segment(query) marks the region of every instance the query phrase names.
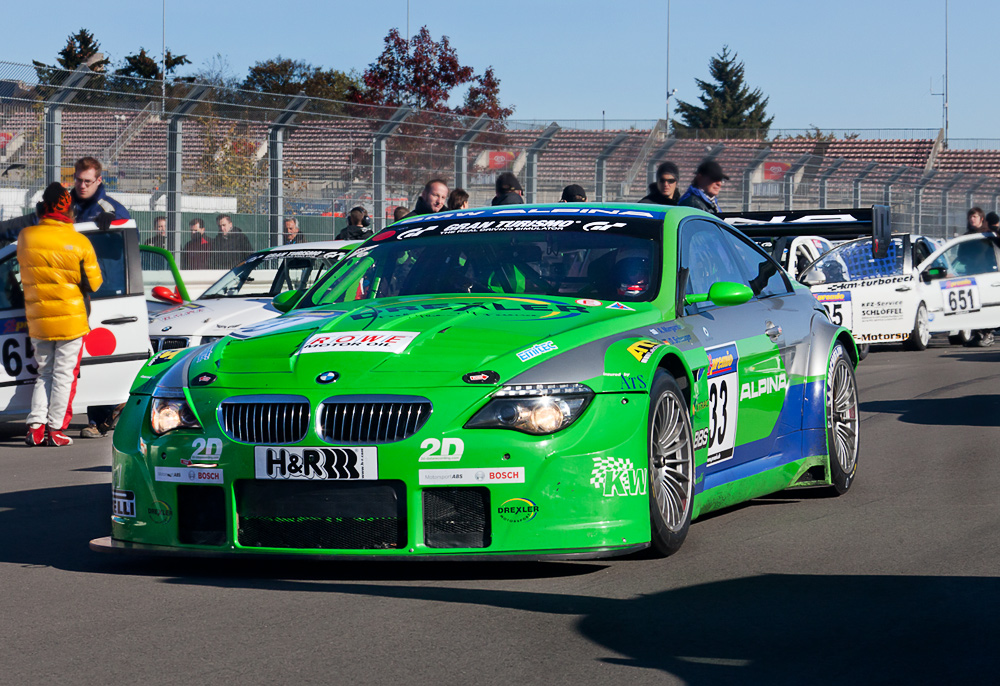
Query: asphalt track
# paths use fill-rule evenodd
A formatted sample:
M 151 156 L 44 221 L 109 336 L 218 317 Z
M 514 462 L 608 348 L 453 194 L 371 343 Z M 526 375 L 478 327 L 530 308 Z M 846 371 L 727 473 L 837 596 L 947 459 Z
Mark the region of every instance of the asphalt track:
M 7 684 L 394 684 L 924 684 L 997 684 L 1000 670 L 1000 464 L 996 447 L 1000 441 L 1000 350 L 947 347 L 936 343 L 928 352 L 876 351 L 859 368 L 863 434 L 859 475 L 850 493 L 840 498 L 820 498 L 800 490 L 756 501 L 695 522 L 681 552 L 668 559 L 634 558 L 597 562 L 555 563 L 350 564 L 130 559 L 93 554 L 86 543 L 109 532 L 109 440 L 80 442 L 68 449 L 24 448 L 19 426 L 0 436 L 0 682 Z

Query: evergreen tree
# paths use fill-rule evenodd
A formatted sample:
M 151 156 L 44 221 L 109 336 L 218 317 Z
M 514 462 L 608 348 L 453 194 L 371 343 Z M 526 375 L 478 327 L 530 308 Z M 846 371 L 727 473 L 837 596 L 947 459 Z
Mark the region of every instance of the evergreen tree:
M 144 48 L 140 48 L 139 53 L 125 56 L 123 65 L 115 71 L 116 75 L 152 80 L 160 80 L 162 76 L 160 66 L 160 60 L 155 56 L 148 54 Z M 173 55 L 168 49 L 165 54 L 165 61 L 166 71 L 169 76 L 179 67 L 191 63 L 186 55 Z
M 76 33 L 69 35 L 65 46 L 58 54 L 56 65 L 50 65 L 34 60 L 33 61 L 40 83 L 54 85 L 62 82 L 66 76 L 58 70 L 72 71 L 89 60 L 100 52 L 100 44 L 93 33 L 83 28 Z M 89 66 L 92 71 L 100 74 L 104 72 L 110 60 L 106 59 L 94 60 Z
M 670 122 L 677 137 L 693 137 L 699 134 L 711 137 L 740 137 L 755 138 L 766 137 L 773 120 L 765 111 L 769 99 L 758 88 L 751 91 L 744 81 L 745 69 L 737 54 L 729 52 L 728 46 L 724 46 L 720 54 L 712 58 L 709 68 L 713 83 L 696 78 L 696 83 L 702 93 L 699 97 L 700 105 L 677 101 L 677 111 L 681 120 L 674 119 Z

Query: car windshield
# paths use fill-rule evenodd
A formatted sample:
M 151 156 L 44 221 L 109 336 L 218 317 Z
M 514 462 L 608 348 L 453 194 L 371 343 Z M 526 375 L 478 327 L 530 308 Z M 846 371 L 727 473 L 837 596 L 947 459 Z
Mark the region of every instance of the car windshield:
M 811 285 L 845 282 L 900 275 L 903 273 L 904 256 L 903 237 L 895 235 L 890 242 L 886 257 L 877 259 L 872 256 L 872 238 L 868 237 L 842 244 L 825 254 L 810 266 L 800 277 L 801 282 Z
M 346 254 L 348 250 L 312 250 L 269 253 L 259 253 L 251 256 L 231 270 L 205 291 L 201 299 L 226 298 L 273 297 L 285 291 L 307 289 L 314 285 L 318 278 Z
M 303 299 L 299 307 L 310 307 L 347 301 L 412 295 L 485 293 L 558 296 L 604 300 L 652 301 L 659 287 L 661 222 L 632 222 L 628 235 L 606 231 L 525 230 L 498 232 L 470 230 L 447 235 L 434 235 L 436 227 L 429 227 L 430 234 L 381 242 L 363 247 L 324 277 Z

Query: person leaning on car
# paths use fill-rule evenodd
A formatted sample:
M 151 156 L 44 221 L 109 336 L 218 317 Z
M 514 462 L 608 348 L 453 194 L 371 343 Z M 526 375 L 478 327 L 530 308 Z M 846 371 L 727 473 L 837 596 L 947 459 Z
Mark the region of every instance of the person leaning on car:
M 723 171 L 720 164 L 716 161 L 711 159 L 704 159 L 698 167 L 691 185 L 681 197 L 677 204 L 702 210 L 718 216 L 720 215 L 717 199 L 718 194 L 721 190 L 723 181 L 730 179 Z
M 649 193 L 638 202 L 647 203 L 676 206 L 680 198 L 680 194 L 678 189 L 679 169 L 673 162 L 665 161 L 658 165 L 655 176 L 655 182 L 648 185 Z
M 45 188 L 36 214 L 41 217 L 38 224 L 24 228 L 18 239 L 17 255 L 24 292 L 27 324 L 34 348 L 37 372 L 27 424 L 26 444 L 31 445 L 67 446 L 74 442 L 64 432 L 72 419 L 72 405 L 83 349 L 83 338 L 90 331 L 88 319 L 89 294 L 99 289 L 103 279 L 94 248 L 88 239 L 74 229 L 73 201 L 69 192 L 57 181 Z
M 219 214 L 216 218 L 218 232 L 211 242 L 211 248 L 217 268 L 228 269 L 241 262 L 253 252 L 249 239 L 240 228 L 234 226 L 230 214 Z
M 415 205 L 413 210 L 406 216 L 409 217 L 426 215 L 442 211 L 445 207 L 449 192 L 447 184 L 444 180 L 437 178 L 427 182 Z

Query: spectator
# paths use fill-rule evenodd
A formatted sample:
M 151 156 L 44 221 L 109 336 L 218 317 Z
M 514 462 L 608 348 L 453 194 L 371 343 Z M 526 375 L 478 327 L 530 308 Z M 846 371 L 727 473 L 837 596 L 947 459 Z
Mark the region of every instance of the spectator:
M 658 165 L 655 176 L 655 182 L 648 186 L 649 193 L 638 202 L 643 203 L 648 203 L 666 205 L 677 205 L 680 198 L 678 186 L 679 172 L 677 165 L 672 162 L 666 161 Z
M 154 228 L 153 233 L 147 244 L 154 247 L 166 249 L 166 217 L 161 216 L 154 219 Z
M 413 209 L 406 217 L 419 216 L 439 212 L 444 209 L 448 196 L 449 191 L 446 182 L 441 179 L 433 179 L 427 182 Z
M 406 206 L 397 206 L 394 211 L 393 216 L 393 221 L 396 222 L 400 221 L 408 215 L 410 211 Z
M 718 216 L 720 213 L 717 200 L 717 196 L 721 190 L 723 181 L 730 179 L 723 171 L 720 164 L 716 161 L 711 159 L 704 159 L 697 169 L 692 184 L 676 204 L 702 210 Z
M 498 175 L 495 184 L 496 194 L 491 203 L 492 206 L 524 203 L 522 187 L 514 174 L 510 172 L 505 172 Z
M 988 229 L 986 230 L 990 231 L 1000 233 L 1000 215 L 993 211 L 986 214 L 986 221 Z
M 76 161 L 74 173 L 74 186 L 70 194 L 73 204 L 74 215 L 77 222 L 96 222 L 108 227 L 113 219 L 130 219 L 130 214 L 123 205 L 106 194 L 102 179 L 102 165 L 95 157 L 83 157 Z M 25 227 L 38 224 L 40 219 L 35 212 L 30 214 L 0 223 L 0 242 L 16 240 L 19 231 Z
M 585 189 L 581 186 L 576 184 L 572 184 L 565 187 L 562 192 L 560 202 L 572 203 L 579 202 L 587 202 L 587 197 Z
M 40 219 L 37 225 L 26 227 L 18 239 L 17 254 L 24 289 L 26 318 L 35 353 L 37 372 L 27 424 L 26 444 L 31 445 L 68 446 L 73 440 L 64 433 L 72 418 L 72 404 L 83 348 L 83 338 L 89 331 L 87 307 L 89 294 L 100 288 L 103 280 L 94 249 L 89 240 L 73 228 L 74 211 L 72 195 L 56 181 L 45 188 L 39 208 Z
M 976 206 L 971 208 L 967 212 L 967 219 L 966 234 L 979 233 L 987 231 L 986 219 L 984 211 L 980 207 Z
M 187 270 L 206 269 L 210 268 L 211 243 L 205 236 L 205 227 L 202 218 L 194 218 L 189 223 L 192 238 L 182 247 L 181 258 L 181 268 Z
M 347 216 L 348 224 L 337 236 L 337 240 L 363 240 L 373 235 L 373 232 L 367 228 L 371 225 L 371 220 L 365 208 L 360 205 L 351 209 Z
M 300 233 L 299 223 L 297 218 L 291 217 L 284 220 L 284 238 L 283 245 L 297 244 L 301 244 L 306 242 L 305 236 Z
M 218 233 L 212 241 L 211 248 L 214 254 L 214 262 L 218 268 L 228 269 L 241 262 L 253 252 L 249 239 L 239 227 L 234 227 L 231 216 L 227 214 L 219 214 L 216 218 Z
M 469 193 L 459 187 L 450 192 L 447 203 L 447 210 L 456 210 L 467 209 L 469 205 Z

